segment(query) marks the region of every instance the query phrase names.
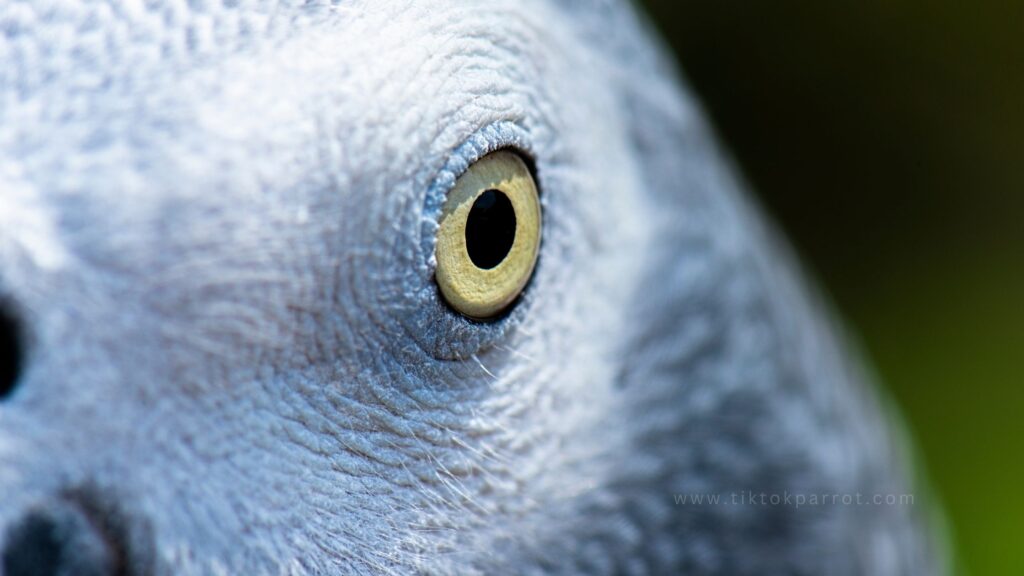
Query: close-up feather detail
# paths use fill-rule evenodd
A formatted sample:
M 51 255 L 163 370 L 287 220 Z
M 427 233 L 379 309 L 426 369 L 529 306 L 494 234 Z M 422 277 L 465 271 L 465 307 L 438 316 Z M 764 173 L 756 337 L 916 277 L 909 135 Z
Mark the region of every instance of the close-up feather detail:
M 533 0 L 506 3 L 442 0 L 303 2 L 17 0 L 0 5 L 0 337 L 0 575 L 438 574 L 935 575 L 946 573 L 941 506 L 929 500 L 900 418 L 858 348 L 756 200 L 652 26 L 627 1 Z M 842 504 L 845 496 L 919 495 L 913 506 Z M 754 494 L 840 499 L 829 504 L 793 506 L 749 501 Z

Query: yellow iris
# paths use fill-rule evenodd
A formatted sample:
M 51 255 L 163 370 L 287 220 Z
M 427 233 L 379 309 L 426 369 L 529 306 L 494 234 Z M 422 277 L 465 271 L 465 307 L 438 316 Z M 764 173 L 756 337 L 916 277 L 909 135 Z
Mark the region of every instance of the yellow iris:
M 539 249 L 541 233 L 541 210 L 537 189 L 529 169 L 520 156 L 505 150 L 491 153 L 476 162 L 459 178 L 447 197 L 441 213 L 435 251 L 437 266 L 435 276 L 443 296 L 452 308 L 470 318 L 484 320 L 498 315 L 512 303 L 524 288 L 533 272 Z

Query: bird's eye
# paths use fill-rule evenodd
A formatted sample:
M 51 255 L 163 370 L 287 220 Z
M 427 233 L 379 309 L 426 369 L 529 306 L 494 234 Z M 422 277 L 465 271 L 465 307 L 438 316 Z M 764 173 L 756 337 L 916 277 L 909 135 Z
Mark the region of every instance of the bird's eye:
M 442 209 L 436 243 L 436 280 L 445 299 L 452 308 L 470 318 L 481 320 L 492 318 L 504 311 L 522 291 L 532 274 L 538 253 L 541 233 L 541 210 L 537 189 L 529 169 L 517 153 L 502 150 L 488 154 L 469 167 L 449 192 Z

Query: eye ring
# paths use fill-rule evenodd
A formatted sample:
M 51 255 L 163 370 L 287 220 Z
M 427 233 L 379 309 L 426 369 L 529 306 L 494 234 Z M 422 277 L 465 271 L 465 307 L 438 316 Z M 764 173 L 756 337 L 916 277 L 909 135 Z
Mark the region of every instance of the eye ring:
M 519 155 L 509 150 L 499 150 L 486 155 L 467 168 L 446 197 L 441 213 L 435 247 L 436 268 L 435 277 L 444 299 L 456 312 L 475 320 L 491 319 L 503 312 L 514 302 L 528 282 L 536 264 L 541 238 L 541 209 L 537 188 L 529 168 Z

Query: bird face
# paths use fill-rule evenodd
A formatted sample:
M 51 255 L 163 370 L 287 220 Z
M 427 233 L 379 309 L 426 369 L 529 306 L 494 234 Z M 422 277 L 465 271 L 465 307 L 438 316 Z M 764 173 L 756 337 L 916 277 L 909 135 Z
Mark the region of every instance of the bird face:
M 777 511 L 679 510 L 673 492 L 758 487 L 846 488 L 889 483 L 887 442 L 869 400 L 770 234 L 746 202 L 693 105 L 629 8 L 616 4 L 353 1 L 329 5 L 80 3 L 4 4 L 0 14 L 0 281 L 8 376 L 0 406 L 0 538 L 5 573 L 200 574 L 600 572 L 777 568 L 817 565 L 786 547 L 802 538 L 837 546 L 858 526 L 848 511 L 824 511 L 796 519 Z M 439 263 L 470 217 L 451 208 L 453 193 L 502 153 L 517 160 L 512 175 L 533 184 L 536 219 L 513 199 L 515 242 L 536 242 L 511 288 L 494 288 L 484 273 L 455 272 L 452 281 L 473 291 L 498 290 L 492 307 L 466 309 L 439 285 Z M 880 523 L 879 533 L 909 533 L 903 517 Z M 499 178 L 474 190 L 511 195 Z

